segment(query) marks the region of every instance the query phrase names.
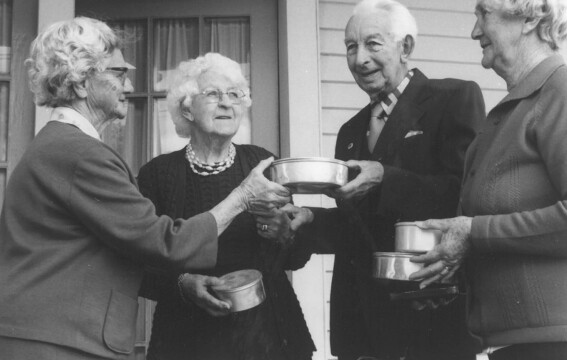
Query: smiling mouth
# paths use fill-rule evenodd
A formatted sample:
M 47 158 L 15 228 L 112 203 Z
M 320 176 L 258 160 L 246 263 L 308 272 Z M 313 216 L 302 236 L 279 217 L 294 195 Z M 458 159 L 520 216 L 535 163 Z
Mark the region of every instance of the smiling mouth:
M 215 119 L 225 120 L 226 119 L 232 119 L 232 117 L 228 116 L 216 116 Z
M 364 72 L 358 72 L 359 75 L 363 77 L 367 77 L 375 74 L 379 72 L 381 70 L 377 69 L 376 70 Z

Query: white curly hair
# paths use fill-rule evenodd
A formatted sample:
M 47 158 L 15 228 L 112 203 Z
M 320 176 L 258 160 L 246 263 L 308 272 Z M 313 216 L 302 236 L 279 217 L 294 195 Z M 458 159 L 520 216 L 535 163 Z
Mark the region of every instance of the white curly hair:
M 233 60 L 220 54 L 211 52 L 193 59 L 181 62 L 176 70 L 172 83 L 168 91 L 167 98 L 168 109 L 175 126 L 176 133 L 181 137 L 186 138 L 190 136 L 190 132 L 191 122 L 183 116 L 183 110 L 188 108 L 192 105 L 193 96 L 200 92 L 198 81 L 201 75 L 211 70 L 215 70 L 226 76 L 233 82 L 235 86 L 243 91 L 245 95 L 242 101 L 243 106 L 250 107 L 252 102 L 250 97 L 249 84 L 242 72 L 240 65 Z
M 102 71 L 104 67 L 104 61 L 111 56 L 113 51 L 122 45 L 122 39 L 105 23 L 95 19 L 84 17 L 77 17 L 73 19 L 53 23 L 37 36 L 31 45 L 30 56 L 26 61 L 28 68 L 29 82 L 30 88 L 35 97 L 35 103 L 39 106 L 54 107 L 71 104 L 77 97 L 74 90 L 74 85 L 82 82 L 95 71 Z
M 564 43 L 567 37 L 567 0 L 501 0 L 503 5 L 502 10 L 509 14 L 524 18 L 540 19 L 537 28 L 539 38 L 543 41 L 549 44 L 552 50 L 558 50 Z

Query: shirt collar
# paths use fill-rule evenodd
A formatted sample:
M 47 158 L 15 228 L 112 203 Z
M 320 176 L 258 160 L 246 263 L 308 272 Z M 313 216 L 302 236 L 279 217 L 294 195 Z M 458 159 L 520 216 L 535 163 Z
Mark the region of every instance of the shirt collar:
M 396 105 L 399 98 L 409 83 L 411 79 L 414 74 L 411 69 L 402 80 L 395 90 L 388 94 L 387 96 L 379 98 L 379 103 L 383 109 L 385 114 L 384 121 L 386 121 L 388 116 L 390 115 Z M 371 107 L 378 105 L 375 101 L 374 103 L 371 103 Z
M 100 135 L 88 119 L 87 119 L 75 110 L 70 108 L 64 107 L 58 107 L 53 110 L 49 121 L 57 121 L 72 125 L 76 127 L 83 132 L 88 135 L 98 140 L 101 140 Z
M 548 79 L 555 71 L 559 67 L 565 65 L 565 61 L 562 56 L 558 54 L 554 54 L 540 62 L 528 75 L 502 99 L 498 105 L 499 105 L 508 101 L 524 98 L 529 96 L 534 92 L 541 88 Z

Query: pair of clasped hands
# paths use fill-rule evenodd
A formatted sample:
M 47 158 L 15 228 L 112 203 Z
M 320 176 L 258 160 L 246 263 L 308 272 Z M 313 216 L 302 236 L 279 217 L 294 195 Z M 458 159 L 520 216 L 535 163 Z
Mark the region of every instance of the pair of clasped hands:
M 241 185 L 247 192 L 249 206 L 247 211 L 254 215 L 258 234 L 264 238 L 275 240 L 286 246 L 293 242 L 296 232 L 300 227 L 313 221 L 314 215 L 309 209 L 298 207 L 290 203 L 292 194 L 288 188 L 270 181 L 262 175 L 275 159 L 269 158 L 260 162 L 251 172 Z M 471 227 L 471 218 L 458 217 L 450 219 L 424 221 L 419 226 L 425 229 L 437 229 L 443 232 L 441 243 L 427 253 L 413 257 L 410 261 L 426 264 L 423 269 L 410 275 L 410 280 L 420 281 L 420 289 L 436 282 L 450 282 L 463 260 L 470 247 L 468 240 Z M 355 203 L 380 185 L 384 175 L 384 168 L 379 162 L 350 160 L 345 163 L 349 169 L 357 173 L 356 177 L 342 187 L 324 193 L 339 202 Z M 183 287 L 184 295 L 213 316 L 224 316 L 230 312 L 230 304 L 214 297 L 209 291 L 209 286 L 223 286 L 223 281 L 218 278 L 196 274 L 187 275 Z M 416 308 L 437 307 L 435 303 L 427 302 L 413 306 Z M 251 189 L 264 189 L 260 192 L 255 192 Z

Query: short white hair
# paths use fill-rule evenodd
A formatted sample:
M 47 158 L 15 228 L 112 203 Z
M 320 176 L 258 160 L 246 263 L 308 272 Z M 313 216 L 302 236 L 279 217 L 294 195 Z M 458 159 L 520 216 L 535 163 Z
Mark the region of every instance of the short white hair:
M 563 0 L 502 0 L 503 11 L 509 14 L 520 17 L 538 19 L 539 21 L 537 29 L 538 35 L 542 41 L 548 43 L 553 50 L 559 49 L 563 44 L 567 36 L 567 1 Z
M 102 71 L 104 67 L 104 61 L 110 57 L 113 51 L 121 46 L 123 40 L 107 25 L 101 21 L 85 17 L 77 17 L 73 19 L 54 23 L 41 32 L 31 44 L 30 57 L 26 61 L 31 89 L 35 96 L 35 103 L 39 106 L 55 107 L 70 104 L 78 98 L 74 90 L 74 85 L 81 83 L 95 71 Z
M 407 8 L 402 4 L 393 0 L 363 0 L 356 5 L 353 10 L 353 16 L 356 15 L 366 14 L 378 10 L 386 11 L 390 16 L 392 26 L 392 30 L 395 40 L 401 40 L 407 36 L 405 35 L 411 35 L 415 42 L 417 40 L 418 30 L 416 20 Z
M 176 70 L 173 81 L 168 91 L 167 100 L 169 112 L 174 123 L 176 132 L 181 137 L 186 138 L 190 136 L 190 122 L 183 115 L 183 110 L 189 108 L 192 103 L 192 97 L 200 92 L 198 81 L 201 75 L 211 70 L 215 70 L 221 74 L 228 77 L 235 85 L 235 86 L 243 91 L 245 95 L 242 101 L 243 106 L 250 107 L 252 102 L 250 96 L 249 84 L 243 74 L 240 66 L 236 61 L 217 53 L 208 53 L 203 56 L 181 62 Z

